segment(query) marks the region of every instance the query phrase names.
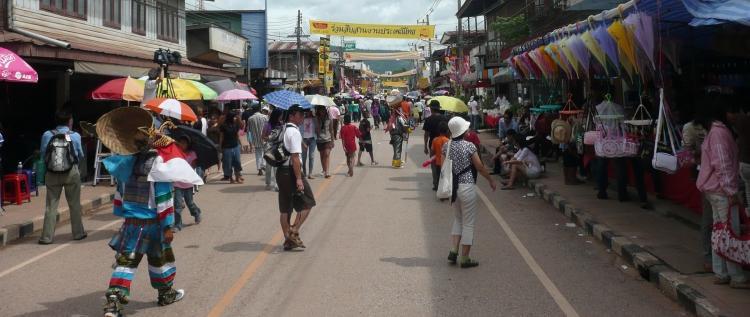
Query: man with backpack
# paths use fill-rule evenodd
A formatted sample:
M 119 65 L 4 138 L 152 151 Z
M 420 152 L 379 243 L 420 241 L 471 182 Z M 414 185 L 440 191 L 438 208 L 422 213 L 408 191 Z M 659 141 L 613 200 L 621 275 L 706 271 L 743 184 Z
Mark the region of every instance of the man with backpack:
M 59 111 L 56 115 L 56 128 L 45 132 L 42 137 L 40 150 L 46 166 L 45 182 L 47 190 L 46 195 L 46 206 L 44 224 L 42 234 L 39 240 L 39 244 L 51 244 L 53 241 L 58 212 L 57 211 L 61 193 L 64 189 L 69 208 L 73 239 L 80 240 L 87 238 L 87 234 L 84 230 L 82 220 L 80 196 L 81 182 L 78 163 L 84 156 L 81 143 L 81 136 L 71 130 L 73 122 L 71 114 Z
M 276 179 L 279 189 L 278 194 L 280 214 L 280 224 L 285 237 L 284 250 L 288 250 L 305 247 L 299 235 L 301 226 L 308 216 L 311 210 L 316 204 L 312 190 L 302 172 L 301 157 L 303 140 L 299 128 L 305 118 L 304 109 L 298 105 L 293 105 L 287 110 L 288 120 L 284 127 L 282 140 L 281 144 L 283 155 L 278 155 L 284 159 L 276 171 Z M 293 210 L 297 212 L 295 223 L 291 225 L 291 215 Z

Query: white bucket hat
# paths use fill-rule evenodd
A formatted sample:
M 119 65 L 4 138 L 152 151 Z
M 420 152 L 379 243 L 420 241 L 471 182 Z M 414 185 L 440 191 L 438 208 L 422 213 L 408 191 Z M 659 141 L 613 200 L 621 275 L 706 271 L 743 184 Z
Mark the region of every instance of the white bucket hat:
M 449 120 L 448 125 L 449 129 L 451 133 L 451 138 L 456 138 L 464 134 L 468 130 L 470 126 L 470 122 L 467 121 L 461 117 L 456 116 Z

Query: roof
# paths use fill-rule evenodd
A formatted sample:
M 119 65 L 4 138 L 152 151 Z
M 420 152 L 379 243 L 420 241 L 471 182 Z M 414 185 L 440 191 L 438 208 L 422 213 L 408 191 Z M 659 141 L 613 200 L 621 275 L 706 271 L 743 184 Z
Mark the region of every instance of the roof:
M 186 13 L 205 14 L 213 14 L 232 13 L 262 13 L 266 11 L 264 10 L 185 10 Z
M 488 4 L 488 0 L 466 0 L 461 6 L 456 14 L 457 17 L 461 18 L 481 16 L 484 12 Z
M 479 43 L 485 41 L 487 34 L 485 30 L 471 31 L 465 30 L 462 31 L 464 44 Z M 443 35 L 441 38 L 440 43 L 445 45 L 450 44 L 456 44 L 457 40 L 458 31 L 448 31 L 443 33 Z
M 268 51 L 271 52 L 289 52 L 296 51 L 297 47 L 296 41 L 293 42 L 289 41 L 276 41 L 272 42 L 269 42 Z M 317 52 L 319 48 L 319 42 L 309 41 L 303 41 L 301 46 L 301 50 L 305 52 Z

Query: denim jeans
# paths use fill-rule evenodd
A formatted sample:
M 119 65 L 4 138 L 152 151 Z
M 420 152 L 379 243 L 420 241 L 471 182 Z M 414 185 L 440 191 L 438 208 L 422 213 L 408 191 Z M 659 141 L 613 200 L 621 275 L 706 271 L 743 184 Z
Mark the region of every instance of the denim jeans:
M 303 173 L 306 175 L 309 175 L 312 174 L 314 163 L 314 157 L 317 145 L 315 138 L 307 138 L 303 139 L 303 143 L 307 145 L 306 151 L 304 148 L 301 156 Z M 309 174 L 308 174 L 308 170 L 307 166 L 309 166 Z
M 263 157 L 264 153 L 264 147 L 255 147 L 255 153 L 256 167 L 258 171 L 264 170 L 266 165 L 265 160 Z
M 196 218 L 196 220 L 200 219 L 201 211 L 194 201 L 194 193 L 192 188 L 185 189 L 179 188 L 175 188 L 175 196 L 174 194 L 175 202 L 175 227 L 181 230 L 183 226 L 182 221 L 182 216 L 181 211 L 186 207 L 188 208 L 191 215 Z
M 738 209 L 734 209 L 730 211 L 729 198 L 723 195 L 711 194 L 707 194 L 706 196 L 711 205 L 713 213 L 713 220 L 714 224 L 725 222 L 731 217 L 730 223 L 732 224 L 732 231 L 739 232 L 740 227 Z M 742 283 L 748 281 L 740 265 L 727 260 L 722 257 L 712 248 L 712 264 L 715 275 L 720 278 L 730 277 L 733 282 L 738 283 Z
M 235 147 L 231 148 L 223 148 L 223 160 L 222 165 L 223 169 L 224 177 L 232 177 L 234 171 L 234 176 L 241 176 L 242 168 L 240 158 L 240 144 Z
M 275 176 L 276 172 L 276 168 L 271 166 L 270 164 L 266 164 L 265 167 L 265 182 L 266 186 L 276 187 L 276 178 Z

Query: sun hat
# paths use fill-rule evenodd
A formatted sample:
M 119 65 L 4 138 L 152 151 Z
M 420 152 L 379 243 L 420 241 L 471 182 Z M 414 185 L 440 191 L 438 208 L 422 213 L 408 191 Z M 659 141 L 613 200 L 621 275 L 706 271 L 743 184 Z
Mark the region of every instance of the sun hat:
M 147 110 L 139 107 L 125 107 L 112 110 L 101 117 L 96 124 L 96 132 L 102 143 L 114 153 L 124 155 L 136 154 L 148 141 L 148 136 L 141 132 L 140 128 L 151 129 L 153 125 L 153 119 Z
M 468 130 L 470 126 L 470 122 L 467 121 L 461 117 L 454 117 L 448 121 L 448 126 L 451 133 L 451 138 L 456 138 L 464 134 Z

